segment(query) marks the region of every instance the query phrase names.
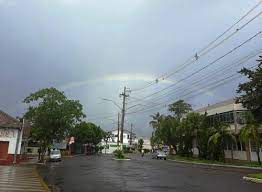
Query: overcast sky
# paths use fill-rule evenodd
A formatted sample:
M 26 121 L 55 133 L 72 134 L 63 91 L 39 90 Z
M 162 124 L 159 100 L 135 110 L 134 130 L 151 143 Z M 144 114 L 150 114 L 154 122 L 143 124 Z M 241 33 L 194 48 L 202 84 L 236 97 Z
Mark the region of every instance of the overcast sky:
M 89 119 L 98 124 L 104 129 L 109 130 L 115 127 L 113 120 L 118 119 L 116 115 L 119 110 L 111 103 L 100 99 L 103 98 L 114 99 L 120 106 L 121 102 L 119 95 L 125 86 L 134 89 L 143 87 L 163 74 L 177 70 L 182 63 L 218 36 L 240 18 L 258 2 L 258 0 L 189 0 L 185 1 L 177 0 L 22 0 L 0 0 L 0 109 L 14 116 L 21 116 L 27 107 L 21 101 L 29 94 L 40 89 L 53 86 L 65 92 L 68 97 L 80 100 Z M 232 63 L 254 51 L 262 49 L 261 35 L 257 37 L 226 57 L 195 76 L 172 87 L 173 93 L 167 97 L 156 95 L 147 101 L 138 101 L 134 98 L 142 98 L 154 92 L 179 81 L 227 52 L 262 30 L 262 21 L 261 16 L 252 21 L 248 25 L 208 54 L 199 58 L 196 62 L 180 71 L 169 78 L 145 89 L 131 92 L 128 101 L 128 107 L 139 103 L 148 105 L 152 105 L 153 98 L 155 103 L 164 102 L 167 98 L 173 101 L 184 99 L 196 108 L 234 97 L 237 84 L 245 79 L 239 78 L 215 89 L 205 90 L 199 95 L 197 91 L 209 81 L 225 77 L 225 72 L 218 73 L 212 78 L 203 82 L 197 86 L 190 86 L 196 81 L 213 71 L 223 69 L 223 65 Z M 166 108 L 162 108 L 149 111 L 127 115 L 126 129 L 130 129 L 130 123 L 134 123 L 134 130 L 140 136 L 150 136 L 151 130 L 149 125 L 150 115 L 158 111 L 165 112 Z M 238 28 L 262 10 L 262 4 L 228 33 L 229 34 Z M 232 73 L 244 66 L 250 66 L 255 63 L 256 56 L 250 60 L 225 71 Z M 183 97 L 183 90 L 191 90 L 192 94 Z M 140 106 L 131 108 L 130 112 L 144 109 Z

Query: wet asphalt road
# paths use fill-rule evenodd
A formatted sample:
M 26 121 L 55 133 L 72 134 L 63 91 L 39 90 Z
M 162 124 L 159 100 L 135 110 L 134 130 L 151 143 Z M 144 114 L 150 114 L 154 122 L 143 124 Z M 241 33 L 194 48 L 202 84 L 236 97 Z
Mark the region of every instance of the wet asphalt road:
M 209 168 L 202 166 L 191 165 L 169 161 L 159 160 L 152 160 L 149 156 L 142 158 L 139 156 L 133 156 L 131 161 L 113 161 L 111 156 L 99 155 L 101 156 L 81 156 L 64 159 L 62 162 L 53 163 L 49 163 L 44 167 L 39 167 L 39 173 L 43 176 L 45 181 L 56 191 L 77 192 L 118 192 L 122 191 L 139 192 L 165 192 L 169 191 L 176 192 L 262 192 L 262 185 L 243 181 L 241 178 L 249 172 L 245 170 L 227 169 L 218 168 L 218 169 Z

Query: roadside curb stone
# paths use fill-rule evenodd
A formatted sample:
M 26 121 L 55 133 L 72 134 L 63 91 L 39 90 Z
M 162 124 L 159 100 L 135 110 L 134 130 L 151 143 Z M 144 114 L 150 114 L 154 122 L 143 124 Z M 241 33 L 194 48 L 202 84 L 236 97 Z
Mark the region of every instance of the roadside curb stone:
M 244 180 L 256 183 L 262 184 L 262 179 L 259 179 L 245 176 L 243 178 Z
M 121 161 L 128 161 L 132 159 L 122 159 L 112 158 L 112 160 Z

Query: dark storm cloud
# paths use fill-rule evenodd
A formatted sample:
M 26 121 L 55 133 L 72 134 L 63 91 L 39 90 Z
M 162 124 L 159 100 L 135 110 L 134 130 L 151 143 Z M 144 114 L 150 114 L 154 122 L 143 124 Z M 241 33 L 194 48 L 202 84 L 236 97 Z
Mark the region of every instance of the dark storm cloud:
M 90 119 L 98 114 L 116 114 L 118 110 L 110 103 L 102 103 L 100 98 L 105 97 L 120 101 L 118 96 L 124 86 L 139 87 L 163 73 L 173 70 L 189 56 L 194 54 L 205 45 L 216 37 L 245 13 L 259 1 L 254 0 L 250 1 L 243 0 L 233 1 L 210 1 L 142 0 L 27 0 L 20 1 L 16 0 L 0 0 L 0 63 L 1 67 L 0 78 L 0 108 L 14 116 L 22 114 L 25 108 L 21 102 L 30 92 L 46 87 L 55 86 L 66 92 L 71 98 L 80 99 Z M 237 35 L 195 64 L 172 78 L 174 82 L 187 75 L 196 69 L 234 47 L 261 29 L 261 18 L 258 18 Z M 205 94 L 190 100 L 194 106 L 199 106 L 234 96 L 236 81 L 215 91 L 209 91 Z M 150 131 L 148 124 L 148 118 L 154 111 L 127 117 L 128 122 L 134 122 L 137 132 L 142 135 L 149 135 Z M 257 40 L 252 42 L 221 62 L 231 62 L 242 54 L 261 46 L 261 42 Z M 142 92 L 134 93 L 138 97 L 142 97 L 154 90 L 158 90 L 171 82 L 166 81 L 156 87 Z M 106 130 L 114 126 L 110 120 L 100 119 L 94 121 L 102 125 Z

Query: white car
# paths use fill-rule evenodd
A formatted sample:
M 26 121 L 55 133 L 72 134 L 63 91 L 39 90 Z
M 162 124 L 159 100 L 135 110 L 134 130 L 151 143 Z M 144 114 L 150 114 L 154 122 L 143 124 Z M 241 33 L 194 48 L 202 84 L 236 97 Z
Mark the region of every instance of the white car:
M 162 159 L 166 160 L 167 158 L 167 154 L 163 151 L 156 151 L 155 153 L 154 151 L 152 158 L 155 159 Z
M 56 149 L 54 149 L 50 151 L 50 161 L 61 161 L 61 154 L 60 150 Z

